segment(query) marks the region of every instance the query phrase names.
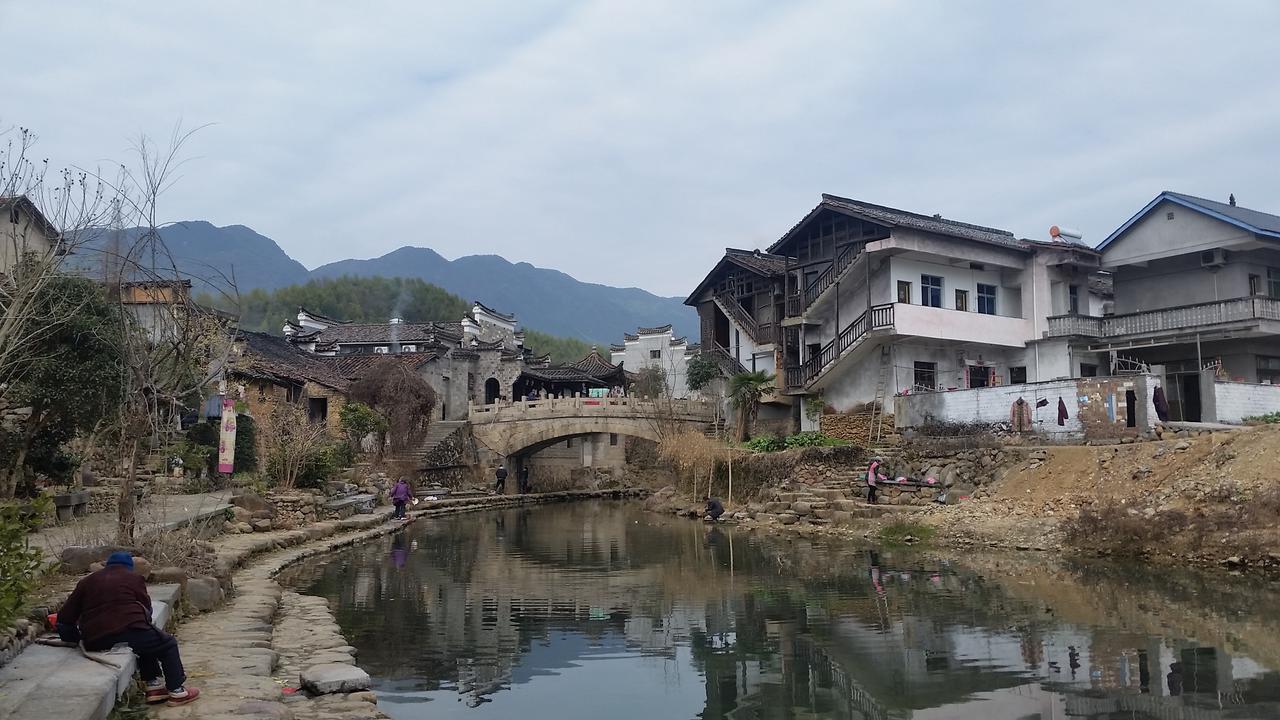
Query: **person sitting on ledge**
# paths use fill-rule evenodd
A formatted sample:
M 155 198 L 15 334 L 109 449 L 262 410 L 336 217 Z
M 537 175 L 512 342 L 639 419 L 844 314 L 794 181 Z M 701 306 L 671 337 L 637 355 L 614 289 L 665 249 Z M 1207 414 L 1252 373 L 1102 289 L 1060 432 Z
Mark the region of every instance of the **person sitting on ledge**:
M 56 628 L 61 640 L 72 643 L 80 642 L 88 653 L 105 651 L 120 643 L 127 644 L 138 658 L 139 671 L 146 685 L 145 699 L 148 704 L 167 703 L 172 706 L 189 704 L 199 698 L 199 690 L 185 686 L 186 677 L 180 657 L 176 638 L 153 625 L 151 601 L 143 577 L 135 573 L 133 556 L 127 552 L 115 552 L 109 556 L 104 568 L 81 579 L 58 613 Z
M 717 521 L 724 513 L 723 505 L 719 499 L 708 496 L 704 498 L 706 504 L 705 511 L 705 517 L 713 521 Z

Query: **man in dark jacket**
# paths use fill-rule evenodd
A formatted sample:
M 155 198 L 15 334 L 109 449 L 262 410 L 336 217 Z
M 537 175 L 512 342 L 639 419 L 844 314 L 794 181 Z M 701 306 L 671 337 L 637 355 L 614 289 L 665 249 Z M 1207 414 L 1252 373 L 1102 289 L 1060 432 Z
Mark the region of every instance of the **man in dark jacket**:
M 508 476 L 508 472 L 504 465 L 500 465 L 496 471 L 495 476 L 495 492 L 500 495 L 505 495 L 505 483 Z
M 87 652 L 102 652 L 120 643 L 128 644 L 138 659 L 139 671 L 146 685 L 146 702 L 153 704 L 166 702 L 170 705 L 184 705 L 193 701 L 200 695 L 198 689 L 184 687 L 186 677 L 180 658 L 176 638 L 153 625 L 151 601 L 143 578 L 133 571 L 133 557 L 127 552 L 116 552 L 109 557 L 104 568 L 81 579 L 57 615 L 57 630 L 64 641 L 80 641 Z
M 709 496 L 704 497 L 705 505 L 705 517 L 711 520 L 718 520 L 724 512 L 723 506 L 720 500 Z

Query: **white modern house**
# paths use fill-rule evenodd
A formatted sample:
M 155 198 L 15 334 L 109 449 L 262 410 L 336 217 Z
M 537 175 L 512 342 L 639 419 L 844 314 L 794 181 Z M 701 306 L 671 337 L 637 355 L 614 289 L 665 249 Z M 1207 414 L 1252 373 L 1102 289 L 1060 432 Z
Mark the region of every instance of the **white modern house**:
M 662 371 L 669 396 L 680 399 L 696 395 L 687 387 L 687 361 L 701 349 L 698 344 L 690 344 L 685 337 L 674 337 L 671 324 L 659 327 L 637 328 L 635 333 L 624 334 L 624 343 L 610 346 L 611 362 L 615 365 L 624 365 L 631 372 L 639 372 L 648 368 L 656 368 Z

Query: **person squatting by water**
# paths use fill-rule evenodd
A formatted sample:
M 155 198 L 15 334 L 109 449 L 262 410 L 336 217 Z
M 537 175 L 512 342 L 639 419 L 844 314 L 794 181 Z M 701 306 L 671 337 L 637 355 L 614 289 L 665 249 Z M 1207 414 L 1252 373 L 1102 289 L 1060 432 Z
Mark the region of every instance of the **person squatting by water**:
M 723 515 L 724 511 L 723 505 L 719 499 L 708 496 L 704 496 L 705 506 L 705 517 L 713 521 L 716 521 Z
M 406 516 L 406 507 L 412 498 L 412 491 L 406 479 L 402 477 L 397 480 L 391 494 L 391 498 L 395 508 L 394 518 L 403 520 Z
M 876 504 L 876 496 L 879 483 L 887 480 L 887 477 L 879 472 L 882 462 L 878 458 L 872 460 L 867 472 L 867 502 L 870 504 Z
M 495 474 L 495 490 L 497 494 L 505 494 L 505 484 L 508 474 L 505 465 L 499 465 Z
M 61 640 L 71 643 L 81 642 L 86 652 L 103 652 L 120 643 L 127 644 L 138 658 L 139 671 L 146 686 L 145 701 L 149 704 L 167 703 L 173 707 L 194 702 L 201 695 L 198 689 L 185 687 L 186 678 L 176 639 L 153 624 L 151 602 L 143 577 L 135 573 L 133 556 L 127 552 L 115 552 L 108 557 L 105 567 L 80 580 L 57 615 L 56 629 Z

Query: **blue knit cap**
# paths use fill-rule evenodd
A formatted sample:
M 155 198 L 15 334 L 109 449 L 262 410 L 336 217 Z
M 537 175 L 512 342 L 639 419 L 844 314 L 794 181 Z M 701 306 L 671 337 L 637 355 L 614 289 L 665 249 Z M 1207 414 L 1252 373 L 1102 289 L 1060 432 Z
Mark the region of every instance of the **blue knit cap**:
M 121 565 L 130 569 L 134 569 L 134 560 L 132 556 L 129 552 L 121 551 L 117 551 L 110 555 L 105 564 L 106 566 Z

